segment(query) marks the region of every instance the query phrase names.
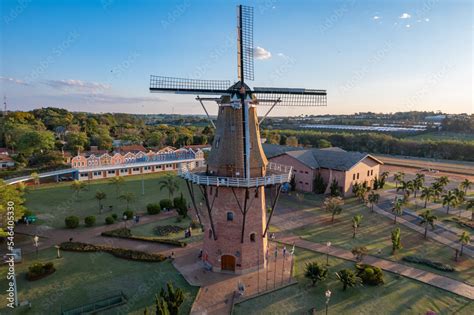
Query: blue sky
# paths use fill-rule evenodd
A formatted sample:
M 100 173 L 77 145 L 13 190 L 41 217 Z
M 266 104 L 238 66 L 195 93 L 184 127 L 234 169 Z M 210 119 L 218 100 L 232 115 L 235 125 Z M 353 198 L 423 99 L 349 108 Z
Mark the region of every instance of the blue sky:
M 76 111 L 151 113 L 203 113 L 193 96 L 172 96 L 148 93 L 149 74 L 207 79 L 223 79 L 236 80 L 236 5 L 240 3 L 255 7 L 254 45 L 259 47 L 259 59 L 255 60 L 255 81 L 250 85 L 259 86 L 301 87 L 328 89 L 328 106 L 324 108 L 279 108 L 274 115 L 349 113 L 364 111 L 389 112 L 412 110 L 439 110 L 455 113 L 473 111 L 473 42 L 473 8 L 470 0 L 379 1 L 282 1 L 272 0 L 250 1 L 223 1 L 67 0 L 1 0 L 1 94 L 6 95 L 9 109 L 29 109 L 48 106 L 62 107 Z

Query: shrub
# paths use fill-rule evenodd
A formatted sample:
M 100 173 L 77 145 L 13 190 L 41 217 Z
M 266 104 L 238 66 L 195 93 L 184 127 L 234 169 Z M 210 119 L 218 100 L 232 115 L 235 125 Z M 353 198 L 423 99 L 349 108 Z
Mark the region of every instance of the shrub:
M 122 238 L 136 240 L 151 242 L 166 244 L 180 247 L 184 247 L 187 246 L 187 243 L 178 240 L 158 238 L 157 237 L 137 236 L 132 235 L 131 230 L 126 228 L 120 228 L 115 230 L 107 231 L 101 233 L 102 236 Z
M 202 228 L 201 224 L 197 221 L 196 220 L 192 220 L 191 224 L 190 225 L 192 229 L 195 229 Z
M 314 193 L 318 194 L 322 194 L 325 192 L 326 188 L 326 186 L 322 177 L 319 173 L 318 173 L 314 179 L 313 184 Z
M 182 216 L 183 218 L 187 216 L 187 204 L 186 200 L 181 193 L 180 197 L 177 197 L 173 199 L 173 204 L 175 209 L 177 210 L 178 214 Z
M 172 201 L 169 199 L 162 199 L 159 203 L 161 209 L 166 210 L 164 209 L 168 210 L 172 208 L 173 206 Z
M 76 216 L 69 216 L 65 218 L 65 224 L 67 228 L 73 229 L 78 227 L 79 225 L 79 218 Z
M 114 213 L 115 214 L 113 214 L 110 216 L 114 219 L 112 220 L 117 220 L 118 219 L 118 215 Z
M 155 203 L 151 203 L 147 205 L 147 210 L 148 214 L 152 215 L 159 214 L 161 210 L 161 208 L 159 204 Z
M 87 227 L 90 227 L 94 225 L 96 221 L 96 217 L 94 216 L 87 216 L 86 218 L 85 216 L 84 222 Z
M 27 280 L 32 281 L 40 279 L 46 277 L 46 276 L 51 274 L 56 271 L 52 262 L 49 262 L 45 264 L 40 263 L 36 263 L 29 267 L 26 276 Z
M 363 284 L 372 285 L 379 285 L 384 283 L 383 272 L 379 267 L 373 266 L 366 264 L 357 264 L 356 266 L 357 272 L 357 276 L 362 279 Z
M 132 219 L 134 214 L 134 212 L 130 210 L 127 210 L 123 212 L 123 216 L 127 218 L 127 220 Z
M 113 224 L 115 220 L 114 219 L 112 216 L 109 216 L 105 218 L 105 222 L 108 226 L 109 225 Z
M 419 256 L 413 255 L 407 255 L 409 256 L 405 256 L 401 259 L 407 262 L 425 265 L 441 271 L 451 272 L 455 272 L 455 268 L 453 266 L 436 261 L 432 261 L 428 259 Z

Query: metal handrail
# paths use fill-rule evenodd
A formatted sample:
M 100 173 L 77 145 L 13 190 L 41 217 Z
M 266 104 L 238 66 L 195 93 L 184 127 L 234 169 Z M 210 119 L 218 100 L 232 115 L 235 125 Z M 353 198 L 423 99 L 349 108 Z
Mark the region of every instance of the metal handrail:
M 195 171 L 193 172 L 184 166 L 178 170 L 178 175 L 184 179 L 199 185 L 201 185 L 231 187 L 255 187 L 264 186 L 287 183 L 291 180 L 292 167 L 273 163 L 269 163 L 267 166 L 267 170 L 271 170 L 273 172 L 279 172 L 279 174 L 275 174 L 259 177 L 247 178 L 216 176 L 210 176 Z

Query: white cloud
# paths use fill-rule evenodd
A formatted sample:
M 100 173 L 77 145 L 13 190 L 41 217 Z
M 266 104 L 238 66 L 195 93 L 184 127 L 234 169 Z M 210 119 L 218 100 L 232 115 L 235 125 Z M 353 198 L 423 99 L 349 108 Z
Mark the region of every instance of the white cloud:
M 281 53 L 277 53 L 277 56 L 284 58 L 288 58 L 288 56 L 287 56 L 283 53 L 279 52 Z
M 411 18 L 411 15 L 407 13 L 404 13 L 398 18 L 403 19 L 407 19 Z
M 410 28 L 411 26 L 412 25 L 408 24 L 407 23 L 406 28 Z
M 373 20 L 378 20 L 382 18 L 379 16 L 373 16 Z
M 73 90 L 84 92 L 91 92 L 105 90 L 110 89 L 111 85 L 101 83 L 84 81 L 78 80 L 71 79 L 67 80 L 49 80 L 43 81 L 43 83 L 53 88 L 64 90 L 68 89 Z
M 3 81 L 15 84 L 22 85 L 29 85 L 29 83 L 28 83 L 23 80 L 10 77 L 6 77 L 0 76 L 0 81 Z
M 425 22 L 429 22 L 431 20 L 429 18 L 425 18 Z
M 258 60 L 267 60 L 271 58 L 272 56 L 272 54 L 268 51 L 261 47 L 258 47 L 258 46 L 254 48 L 254 58 Z

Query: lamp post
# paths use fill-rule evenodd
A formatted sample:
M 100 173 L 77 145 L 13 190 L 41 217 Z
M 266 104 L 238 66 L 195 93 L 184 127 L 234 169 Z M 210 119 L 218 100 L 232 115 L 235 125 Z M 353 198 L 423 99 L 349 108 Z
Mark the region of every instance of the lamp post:
M 326 265 L 329 266 L 329 251 L 331 244 L 331 243 L 329 240 L 326 244 L 327 248 L 326 259 L 327 257 L 326 261 L 327 259 Z
M 325 293 L 326 301 L 326 315 L 328 314 L 328 307 L 330 299 L 332 292 L 329 290 L 328 289 Z
M 36 258 L 38 258 L 38 252 L 39 238 L 36 234 L 33 238 L 33 240 L 36 252 Z
M 127 227 L 126 222 L 128 217 L 127 216 L 125 213 L 123 216 L 124 226 L 125 230 Z
M 57 259 L 61 258 L 60 251 L 60 246 L 58 245 L 53 246 L 57 249 Z

